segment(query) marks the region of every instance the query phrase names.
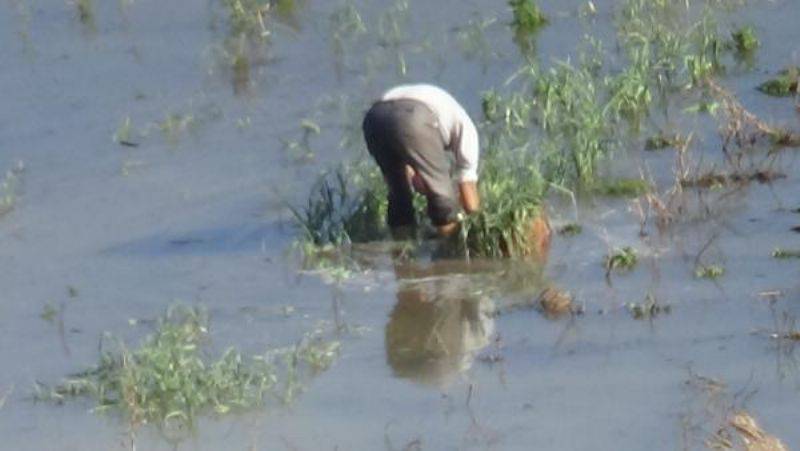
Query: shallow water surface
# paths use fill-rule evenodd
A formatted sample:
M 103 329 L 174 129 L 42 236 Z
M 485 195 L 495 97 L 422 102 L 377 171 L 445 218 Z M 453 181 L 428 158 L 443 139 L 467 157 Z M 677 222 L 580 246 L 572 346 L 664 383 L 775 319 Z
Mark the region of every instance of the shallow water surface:
M 689 194 L 688 219 L 662 234 L 649 223 L 643 228 L 631 202 L 606 198 L 578 204 L 582 235 L 556 238 L 544 269 L 511 262 L 436 261 L 424 248 L 417 260 L 394 259 L 394 247 L 378 244 L 359 249 L 361 269 L 340 280 L 302 270 L 291 245 L 298 235 L 285 204 L 302 205 L 318 173 L 357 156 L 362 146 L 359 130 L 362 110 L 386 87 L 402 81 L 432 81 L 446 87 L 479 119 L 481 92 L 504 84 L 522 62 L 507 25 L 511 17 L 504 1 L 408 1 L 300 2 L 294 17 L 275 22 L 271 42 L 252 63 L 246 80 L 227 65 L 225 13 L 219 2 L 144 0 L 94 3 L 94 23 L 81 23 L 72 2 L 6 0 L 0 6 L 0 173 L 20 166 L 15 208 L 0 219 L 0 423 L 1 449 L 129 450 L 131 441 L 125 421 L 116 414 L 93 415 L 90 401 L 78 400 L 56 405 L 31 401 L 35 380 L 52 384 L 97 362 L 98 340 L 107 331 L 134 344 L 151 330 L 129 319 L 153 319 L 176 300 L 209 308 L 213 351 L 235 346 L 246 354 L 292 343 L 316 327 L 343 344 L 333 368 L 315 378 L 291 407 L 272 403 L 257 412 L 219 419 L 203 418 L 193 436 L 177 445 L 179 449 L 395 450 L 500 449 L 587 450 L 700 449 L 714 427 L 703 392 L 686 383 L 700 376 L 722 380 L 727 386 L 716 401 L 749 410 L 765 428 L 795 450 L 799 445 L 800 370 L 792 341 L 770 339 L 800 313 L 799 261 L 771 258 L 773 248 L 800 249 L 800 213 L 797 150 L 783 150 L 775 166 L 788 177 L 719 195 Z M 793 100 L 767 98 L 752 88 L 782 67 L 798 63 L 800 2 L 755 0 L 730 12 L 720 9 L 719 22 L 753 24 L 762 40 L 752 70 L 732 69 L 722 79 L 748 108 L 764 119 L 800 129 Z M 584 23 L 580 1 L 539 1 L 552 22 L 537 35 L 537 58 L 544 63 L 572 56 L 584 30 L 612 44 L 614 8 L 622 2 L 597 2 L 597 16 Z M 636 177 L 645 170 L 659 183 L 671 183 L 674 153 L 643 153 L 631 150 L 607 164 L 607 170 Z M 532 307 L 538 293 L 549 285 L 571 292 L 583 314 L 551 321 Z M 340 52 L 334 44 L 333 10 L 349 3 L 360 12 L 367 31 L 345 39 Z M 695 159 L 712 167 L 722 159 L 715 124 L 697 121 Z M 631 273 L 606 277 L 602 261 L 611 248 L 635 246 L 642 260 Z M 670 310 L 648 320 L 634 320 L 627 305 L 644 302 L 648 294 Z M 572 204 L 556 196 L 548 207 L 555 228 L 576 220 Z M 174 447 L 151 427 L 136 432 L 136 449 L 170 449 Z M 713 282 L 694 278 L 696 262 L 724 264 L 726 274 Z M 303 119 L 320 126 L 303 139 Z M 465 34 L 478 23 L 483 33 Z

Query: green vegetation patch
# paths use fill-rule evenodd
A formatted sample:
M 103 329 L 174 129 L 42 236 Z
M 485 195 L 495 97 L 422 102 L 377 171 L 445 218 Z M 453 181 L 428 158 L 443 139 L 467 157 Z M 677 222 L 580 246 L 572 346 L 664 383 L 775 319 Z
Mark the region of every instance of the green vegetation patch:
M 627 246 L 620 249 L 614 250 L 611 254 L 607 255 L 604 262 L 604 267 L 609 275 L 612 271 L 623 272 L 632 270 L 638 262 L 638 256 L 636 252 L 632 247 Z
M 752 26 L 744 26 L 734 31 L 731 35 L 736 51 L 740 54 L 746 55 L 752 53 L 759 47 L 760 43 L 757 37 L 755 30 Z
M 485 159 L 480 186 L 482 209 L 478 213 L 467 217 L 462 223 L 460 242 L 465 255 L 480 257 L 523 257 L 535 255 L 535 241 L 540 238 L 531 233 L 533 222 L 542 215 L 541 206 L 546 184 L 533 163 L 525 160 L 522 156 L 512 165 L 513 152 L 507 152 L 501 155 L 490 155 Z
M 798 81 L 800 81 L 800 67 L 794 66 L 785 69 L 779 72 L 778 76 L 763 83 L 757 87 L 758 90 L 768 95 L 776 97 L 787 97 L 795 95 L 798 93 Z
M 640 303 L 630 303 L 626 304 L 626 308 L 634 319 L 641 320 L 649 319 L 651 320 L 662 314 L 667 314 L 671 313 L 672 309 L 670 305 L 657 302 L 656 298 L 649 293 L 644 301 Z
M 178 306 L 169 309 L 164 317 L 158 319 L 156 331 L 145 340 L 138 349 L 132 350 L 120 342 L 114 350 L 103 350 L 96 367 L 70 377 L 55 387 L 38 384 L 36 399 L 62 402 L 68 398 L 81 396 L 90 397 L 97 402 L 96 411 L 119 410 L 134 425 L 153 424 L 165 430 L 186 430 L 192 428 L 198 415 L 209 413 L 222 414 L 261 407 L 268 396 L 274 396 L 283 401 L 290 402 L 302 387 L 300 377 L 304 368 L 314 374 L 328 368 L 338 354 L 338 342 L 324 342 L 319 336 L 309 336 L 297 345 L 284 349 L 273 349 L 260 356 L 246 357 L 233 348 L 229 349 L 217 360 L 210 360 L 203 350 L 208 334 L 208 321 L 206 312 L 201 309 Z
M 517 33 L 529 34 L 537 31 L 549 22 L 535 0 L 509 0 L 508 3 L 512 10 L 513 18 L 512 26 Z
M 725 268 L 719 265 L 701 265 L 696 268 L 695 267 L 694 276 L 699 279 L 717 279 L 725 274 Z
M 646 180 L 640 179 L 617 179 L 613 180 L 603 180 L 596 183 L 592 188 L 593 192 L 602 196 L 617 197 L 635 198 L 651 191 L 651 186 Z

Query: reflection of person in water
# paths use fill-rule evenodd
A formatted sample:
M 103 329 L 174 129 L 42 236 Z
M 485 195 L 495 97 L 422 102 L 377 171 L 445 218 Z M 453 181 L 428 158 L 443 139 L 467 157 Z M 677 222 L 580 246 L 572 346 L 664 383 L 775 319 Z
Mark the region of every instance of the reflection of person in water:
M 489 298 L 469 294 L 468 286 L 453 277 L 407 280 L 402 280 L 398 275 L 398 301 L 391 313 L 389 322 L 386 327 L 385 340 L 388 362 L 396 376 L 439 387 L 445 386 L 460 373 L 470 368 L 476 353 L 487 345 L 494 330 L 494 304 Z

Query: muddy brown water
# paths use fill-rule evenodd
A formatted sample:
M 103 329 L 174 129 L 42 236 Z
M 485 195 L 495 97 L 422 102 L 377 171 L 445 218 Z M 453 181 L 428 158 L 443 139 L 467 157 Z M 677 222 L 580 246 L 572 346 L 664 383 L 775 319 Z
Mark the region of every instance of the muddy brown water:
M 477 119 L 480 114 L 480 92 L 503 83 L 521 61 L 505 24 L 511 19 L 504 2 L 439 0 L 434 2 L 411 1 L 399 45 L 379 45 L 379 22 L 392 1 L 355 2 L 369 31 L 346 45 L 343 60 L 333 56 L 329 15 L 339 2 L 310 1 L 296 14 L 295 27 L 277 24 L 267 56 L 253 66 L 249 86 L 237 94 L 218 49 L 225 36 L 216 2 L 171 1 L 95 2 L 94 27 L 81 25 L 70 2 L 5 0 L 0 6 L 0 172 L 24 163 L 16 208 L 0 220 L 0 449 L 125 450 L 128 428 L 116 415 L 92 415 L 88 400 L 57 406 L 30 401 L 34 381 L 52 382 L 96 362 L 98 339 L 105 330 L 135 343 L 149 331 L 129 324 L 129 318 L 154 318 L 177 299 L 209 308 L 214 349 L 233 345 L 250 354 L 291 342 L 318 326 L 343 342 L 341 356 L 290 408 L 274 405 L 252 414 L 201 421 L 196 436 L 180 444 L 179 449 L 298 449 L 302 450 L 457 449 L 643 450 L 700 449 L 711 425 L 692 406 L 695 399 L 685 383 L 693 373 L 725 380 L 735 401 L 793 449 L 799 447 L 800 368 L 792 345 L 769 338 L 781 316 L 800 314 L 799 262 L 772 259 L 773 248 L 800 248 L 800 237 L 790 229 L 800 223 L 797 151 L 786 150 L 777 164 L 786 177 L 768 185 L 755 184 L 693 211 L 698 215 L 659 236 L 652 227 L 645 238 L 628 202 L 602 199 L 579 207 L 582 235 L 556 238 L 544 274 L 532 269 L 526 287 L 551 284 L 570 291 L 585 314 L 552 322 L 534 310 L 510 308 L 521 299 L 506 286 L 521 278 L 508 263 L 472 264 L 423 261 L 410 267 L 393 263 L 385 246 L 367 247 L 370 268 L 336 285 L 318 274 L 302 272 L 288 250 L 297 235 L 283 202 L 303 203 L 316 173 L 354 155 L 361 110 L 385 87 L 401 81 L 433 81 L 450 89 Z M 719 18 L 721 23 L 753 23 L 762 42 L 752 70 L 731 70 L 723 80 L 751 110 L 768 120 L 800 128 L 791 100 L 765 98 L 753 88 L 769 74 L 800 59 L 797 1 L 755 1 Z M 551 20 L 536 44 L 541 62 L 569 56 L 580 40 L 579 2 L 541 1 Z M 664 152 L 616 158 L 608 169 L 636 176 L 643 167 L 662 183 L 671 180 L 673 154 Z M 611 246 L 637 247 L 642 258 L 637 268 L 606 283 L 601 262 Z M 470 22 L 494 18 L 483 35 L 493 55 L 469 57 L 458 32 Z M 284 142 L 301 140 L 300 121 L 307 117 L 319 123 L 322 133 L 309 137 L 314 159 L 300 161 Z M 624 305 L 643 301 L 648 292 L 672 309 L 648 322 L 633 320 Z M 714 125 L 696 125 L 700 159 L 719 160 L 719 142 Z M 694 256 L 710 242 L 703 262 L 723 264 L 727 274 L 713 282 L 693 278 Z M 599 10 L 588 31 L 610 43 L 613 2 L 595 2 Z M 172 113 L 192 117 L 188 127 L 169 140 L 156 126 Z M 137 449 L 171 449 L 156 431 L 144 427 L 137 435 Z M 555 225 L 574 221 L 572 206 L 555 199 L 549 208 Z M 119 146 L 111 137 L 129 116 L 136 147 Z M 40 317 L 48 304 L 60 312 L 52 322 Z M 408 73 L 400 74 L 397 51 L 402 55 Z M 780 292 L 773 303 L 758 293 Z

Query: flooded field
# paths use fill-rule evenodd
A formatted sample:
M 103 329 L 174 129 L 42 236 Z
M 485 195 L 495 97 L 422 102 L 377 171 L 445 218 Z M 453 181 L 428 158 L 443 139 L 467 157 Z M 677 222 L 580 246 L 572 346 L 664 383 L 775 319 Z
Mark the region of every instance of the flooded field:
M 0 448 L 19 450 L 205 449 L 368 450 L 534 449 L 557 450 L 798 449 L 800 445 L 800 324 L 800 190 L 798 73 L 800 3 L 790 0 L 694 0 L 538 1 L 545 22 L 526 22 L 519 8 L 536 2 L 465 0 L 95 1 L 2 0 L 0 9 L 0 240 Z M 524 259 L 441 257 L 440 243 L 375 241 L 323 249 L 307 241 L 295 218 L 324 172 L 374 166 L 366 155 L 360 129 L 363 113 L 386 88 L 405 81 L 441 84 L 459 99 L 479 125 L 484 147 L 534 157 L 543 204 L 556 234 L 544 265 Z M 146 387 L 115 382 L 158 366 L 162 344 L 197 366 L 180 382 L 168 380 Z M 228 402 L 214 396 L 186 412 L 133 393 L 171 393 L 176 383 L 187 393 L 204 395 L 186 384 L 239 394 Z M 594 149 L 586 167 L 555 158 L 583 146 Z M 108 352 L 123 356 L 120 366 L 101 366 Z M 697 52 L 681 36 L 705 39 Z M 756 89 L 785 70 L 785 81 Z M 541 101 L 543 91 L 559 97 L 551 104 Z

